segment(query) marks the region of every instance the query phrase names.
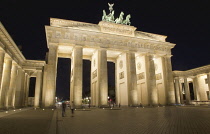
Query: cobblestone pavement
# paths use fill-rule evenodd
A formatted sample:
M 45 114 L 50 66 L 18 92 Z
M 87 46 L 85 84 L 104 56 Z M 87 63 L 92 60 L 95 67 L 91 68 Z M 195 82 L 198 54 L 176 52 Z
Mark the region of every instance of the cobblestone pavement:
M 3 115 L 1 116 L 0 117 L 0 134 L 47 134 L 51 121 L 53 113 L 53 111 L 49 109 L 44 111 L 40 109 L 35 110 L 29 109 L 31 110 L 25 110 L 23 109 L 20 113 L 19 109 L 15 114 L 14 111 L 9 111 L 8 115 L 9 114 L 10 115 L 4 116 L 5 112 L 1 112 L 0 115 Z M 9 113 L 13 112 L 13 114 L 11 114 Z
M 181 106 L 177 107 L 173 107 L 139 108 L 125 108 L 112 110 L 107 108 L 105 109 L 96 109 L 92 108 L 87 110 L 77 109 L 73 118 L 69 109 L 66 112 L 66 117 L 61 117 L 61 109 L 57 109 L 55 112 L 49 109 L 44 111 L 40 109 L 34 110 L 30 110 L 24 111 L 6 116 L 0 117 L 0 134 L 48 134 L 49 130 L 54 130 L 50 133 L 59 134 L 109 134 L 107 133 L 116 134 L 181 134 L 210 134 L 210 107 L 198 107 Z
M 70 110 L 67 110 L 66 118 L 61 116 L 61 110 L 59 109 L 55 112 L 58 112 L 57 123 L 58 131 L 57 129 L 57 134 L 118 134 L 210 134 L 210 107 L 187 107 L 182 106 L 178 107 L 167 107 L 145 108 L 122 108 L 121 110 L 99 109 L 91 109 L 91 111 L 76 110 L 74 116 L 75 117 L 71 117 Z

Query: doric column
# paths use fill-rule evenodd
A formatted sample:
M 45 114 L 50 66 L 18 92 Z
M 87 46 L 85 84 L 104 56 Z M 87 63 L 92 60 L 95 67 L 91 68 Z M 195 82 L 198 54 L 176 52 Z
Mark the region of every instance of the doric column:
M 107 54 L 105 49 L 101 49 L 100 51 L 99 49 L 99 66 L 98 70 L 99 80 L 99 87 L 100 105 L 107 105 L 108 90 L 108 86 L 107 71 Z
M 179 89 L 180 95 L 180 103 L 183 104 L 184 104 L 183 93 L 182 84 L 179 80 L 180 85 L 179 83 L 180 91 Z
M 22 79 L 21 84 L 21 92 L 22 90 L 21 95 L 22 95 L 21 106 L 24 107 L 25 105 L 25 85 L 26 81 L 25 83 L 26 79 L 26 74 L 24 70 L 22 70 L 22 76 L 21 81 Z
M 45 102 L 44 106 L 47 107 L 54 107 L 55 103 L 55 99 L 56 85 L 57 66 L 57 56 L 58 46 L 53 44 L 52 44 L 50 45 L 49 46 L 48 61 L 47 68 L 46 85 L 46 89 L 44 89 L 45 91 Z
M 102 105 L 107 105 L 108 90 L 108 86 L 107 71 L 107 53 L 105 49 L 100 49 L 99 51 L 98 49 L 99 57 L 99 61 L 98 59 L 99 65 L 98 65 L 99 67 L 98 68 L 99 82 L 98 81 L 99 87 L 99 96 L 100 100 L 99 101 L 99 105 L 104 106 Z
M 15 94 L 16 87 L 17 77 L 17 64 L 13 61 L 12 65 L 11 76 L 9 90 L 8 90 L 6 95 L 6 99 L 5 102 L 6 100 L 6 105 L 5 105 L 7 108 L 12 107 L 13 97 Z
M 180 86 L 179 77 L 175 77 L 175 89 L 176 95 L 175 93 L 176 97 L 176 104 L 180 104 Z
M 118 86 L 117 82 L 118 80 L 117 74 L 118 75 L 117 69 L 118 71 L 117 66 L 117 60 L 116 58 L 115 65 L 115 102 L 118 106 L 119 104 L 119 97 Z
M 198 81 L 197 76 L 194 76 L 193 79 L 193 86 L 194 92 L 195 100 L 200 101 L 200 95 L 198 89 L 199 91 L 198 86 Z
M 1 91 L 0 94 L 1 92 L 0 101 L 0 108 L 6 108 L 5 106 L 6 102 L 5 99 L 6 101 L 6 96 L 8 89 L 9 91 L 10 79 L 11 73 L 12 63 L 12 59 L 8 57 L 5 57 L 4 61 L 5 60 L 2 79 Z
M 70 96 L 71 104 L 73 100 L 75 106 L 78 107 L 80 107 L 82 103 L 82 75 L 83 69 L 82 71 L 83 65 L 83 58 L 82 60 L 83 54 L 83 48 L 80 46 L 75 46 L 72 53 L 71 66 L 72 66 L 71 71 L 70 80 L 71 78 Z
M 39 106 L 40 102 L 41 89 L 42 83 L 42 72 L 43 71 L 39 70 L 38 69 L 36 79 L 35 92 L 34 107 L 40 107 L 40 104 Z
M 42 102 L 41 107 L 45 107 L 45 99 L 46 95 L 45 97 L 46 92 L 47 82 L 47 64 L 45 65 L 43 71 L 44 69 L 43 74 L 43 79 L 42 92 Z
M 16 92 L 13 100 L 13 104 L 15 108 L 18 108 L 23 106 L 23 100 L 24 88 L 23 84 L 25 75 L 24 70 L 23 72 L 22 68 L 18 67 L 17 81 L 16 84 Z
M 127 60 L 126 66 L 127 64 L 127 69 L 128 85 L 128 95 L 129 93 L 128 97 L 129 103 L 131 105 L 136 105 L 138 104 L 137 89 L 137 83 L 136 70 L 135 55 L 136 54 L 129 52 L 131 53 L 127 53 L 127 58 L 126 62 Z
M 28 102 L 29 88 L 30 81 L 30 77 L 26 72 L 25 77 L 24 90 L 24 97 L 25 95 L 24 100 L 24 106 L 27 107 L 28 106 Z
M 166 76 L 167 80 L 167 91 L 166 89 L 167 96 L 167 100 L 169 105 L 174 104 L 175 104 L 175 95 L 174 86 L 173 75 L 171 61 L 171 56 L 167 56 L 169 55 L 165 56 L 165 62 L 166 60 L 165 64 L 167 75 L 166 74 L 167 78 Z
M 156 82 L 155 72 L 154 59 L 153 61 L 154 56 L 150 54 L 149 54 L 145 56 L 146 60 L 145 58 L 146 66 L 146 78 L 148 93 L 149 104 L 152 105 L 158 105 L 158 97 L 157 93 Z
M 208 100 L 210 97 L 210 73 L 207 73 L 207 80 L 209 92 Z
M 93 53 L 91 61 L 91 104 L 97 106 L 102 106 L 107 105 L 108 89 L 107 71 L 107 53 L 105 49 L 99 49 Z
M 160 96 L 164 98 L 161 99 L 163 100 L 162 105 L 166 105 L 167 103 L 167 90 L 166 92 L 168 84 L 167 81 L 168 80 L 167 77 L 167 69 L 165 65 L 166 65 L 166 61 L 164 56 L 159 57 L 161 58 L 162 70 L 163 79 L 162 77 L 163 81 L 163 87 L 164 91 L 161 93 L 164 93 Z M 159 104 L 161 104 L 160 101 L 162 100 L 159 100 Z M 158 98 L 160 98 L 159 96 Z
M 1 95 L 1 86 L 2 80 L 3 68 L 4 62 L 5 52 L 4 51 L 0 49 L 0 97 Z
M 186 104 L 190 104 L 191 100 L 190 96 L 189 85 L 187 79 L 187 77 L 185 77 L 184 80 L 184 84 L 185 94 L 186 100 Z

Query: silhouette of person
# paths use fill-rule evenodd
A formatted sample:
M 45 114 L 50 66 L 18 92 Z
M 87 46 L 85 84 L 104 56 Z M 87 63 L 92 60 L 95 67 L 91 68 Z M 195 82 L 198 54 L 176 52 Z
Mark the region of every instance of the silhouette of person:
M 74 102 L 72 100 L 71 110 L 72 114 L 72 118 L 74 115 L 75 106 L 74 108 Z
M 64 117 L 65 116 L 66 104 L 63 100 L 62 105 L 62 117 Z

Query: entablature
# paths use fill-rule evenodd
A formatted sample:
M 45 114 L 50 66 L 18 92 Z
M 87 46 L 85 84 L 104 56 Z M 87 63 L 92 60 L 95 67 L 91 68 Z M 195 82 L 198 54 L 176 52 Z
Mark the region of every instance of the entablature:
M 135 37 L 131 37 L 119 35 L 115 35 L 106 33 L 96 32 L 78 29 L 73 28 L 59 27 L 46 26 L 45 25 L 48 48 L 51 43 L 55 44 L 56 42 L 58 45 L 64 43 L 74 44 L 83 46 L 96 47 L 106 48 L 124 50 L 128 50 L 136 52 L 148 52 L 166 54 L 171 54 L 171 49 L 176 45 L 171 43 L 145 39 Z
M 19 49 L 16 45 L 12 38 L 11 38 L 9 34 L 4 27 L 0 21 L 0 45 L 1 49 L 2 49 L 14 60 L 19 64 L 22 64 L 24 62 L 25 58 L 22 53 L 21 53 Z
M 188 70 L 184 71 L 173 71 L 174 75 L 174 77 L 190 77 L 202 74 L 205 74 L 210 73 L 210 65 L 205 65 L 207 66 L 204 66 Z

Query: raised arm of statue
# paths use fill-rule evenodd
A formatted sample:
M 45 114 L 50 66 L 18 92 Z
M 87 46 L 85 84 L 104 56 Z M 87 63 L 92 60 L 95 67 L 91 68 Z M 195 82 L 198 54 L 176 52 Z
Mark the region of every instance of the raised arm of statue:
M 110 14 L 113 10 L 114 3 L 112 4 L 108 3 L 110 12 Z

